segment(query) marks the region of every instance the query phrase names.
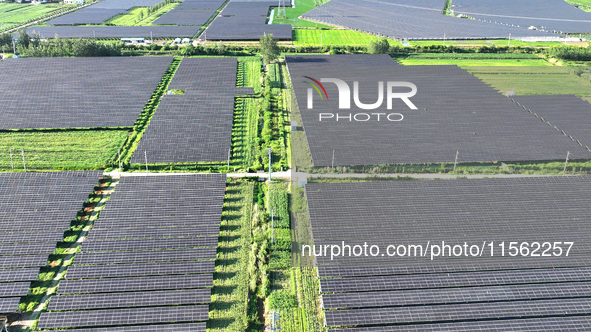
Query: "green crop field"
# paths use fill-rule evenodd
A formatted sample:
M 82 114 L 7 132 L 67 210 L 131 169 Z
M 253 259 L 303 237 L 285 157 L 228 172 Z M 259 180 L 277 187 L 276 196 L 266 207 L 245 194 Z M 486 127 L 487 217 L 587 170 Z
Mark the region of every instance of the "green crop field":
M 397 59 L 398 62 L 403 65 L 455 65 L 463 67 L 474 66 L 547 66 L 553 66 L 543 59 L 433 59 L 411 58 L 407 58 L 405 59 Z
M 465 67 L 468 71 L 494 88 L 503 93 L 514 90 L 517 95 L 569 94 L 573 94 L 583 97 L 591 97 L 591 82 L 589 79 L 576 75 L 573 68 L 565 67 L 555 67 Z
M 567 2 L 574 5 L 575 4 L 581 5 L 578 7 L 585 11 L 591 12 L 591 0 L 564 0 Z
M 61 6 L 57 4 L 33 5 L 29 4 L 7 3 L 0 3 L 0 30 L 19 24 L 25 23 L 33 19 L 40 18 L 53 11 L 61 8 Z
M 122 26 L 149 26 L 154 21 L 158 18 L 171 10 L 175 7 L 181 3 L 179 2 L 177 3 L 171 3 L 163 5 L 162 7 L 150 14 L 148 12 L 148 7 L 136 7 L 131 9 L 128 13 L 115 16 L 106 21 L 105 24 L 111 25 Z
M 127 130 L 65 130 L 63 131 L 22 131 L 0 132 L 0 169 L 7 170 L 12 169 L 10 158 L 10 151 L 12 147 L 14 170 L 23 170 L 23 165 L 21 151 L 24 150 L 26 169 L 65 169 L 69 170 L 92 169 L 102 169 L 123 145 L 129 133 Z
M 329 30 L 307 29 L 293 29 L 293 43 L 296 45 L 321 45 L 325 46 L 336 45 L 340 46 L 343 45 L 367 46 L 370 42 L 378 39 L 379 37 L 359 32 L 347 30 Z M 390 40 L 390 44 L 400 44 L 396 41 Z
M 303 14 L 315 8 L 314 0 L 295 0 L 296 8 L 286 8 L 286 17 L 279 18 L 277 8 L 275 8 L 273 22 L 273 24 L 290 24 L 294 27 L 310 27 L 331 28 L 331 26 L 326 25 L 312 22 L 300 19 L 298 17 Z M 327 0 L 323 0 L 323 2 L 327 2 Z

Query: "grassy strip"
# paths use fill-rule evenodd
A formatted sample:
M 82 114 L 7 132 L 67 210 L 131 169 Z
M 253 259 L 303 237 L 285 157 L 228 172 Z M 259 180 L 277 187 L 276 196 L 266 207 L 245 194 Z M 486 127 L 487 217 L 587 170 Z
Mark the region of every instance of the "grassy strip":
M 584 11 L 591 12 L 591 0 L 564 0 L 567 2 L 574 5 L 579 5 L 579 8 Z
M 249 281 L 249 261 L 248 257 L 252 240 L 251 225 L 254 198 L 254 189 L 255 183 L 247 180 L 233 180 L 227 184 L 226 197 L 223 210 L 221 232 L 219 240 L 218 255 L 214 277 L 214 286 L 212 290 L 212 302 L 210 306 L 210 318 L 207 324 L 207 329 L 212 332 L 233 331 L 245 331 L 248 325 Z
M 559 41 L 545 42 L 526 42 L 518 40 L 511 40 L 510 42 L 506 39 L 500 39 L 498 40 L 445 40 L 447 41 L 439 40 L 412 40 L 408 42 L 413 46 L 452 46 L 471 48 L 476 48 L 484 46 L 495 46 L 506 47 L 509 45 L 512 47 L 545 47 L 545 48 L 563 44 Z
M 97 218 L 107 199 L 110 192 L 106 191 L 111 185 L 112 179 L 106 178 L 101 180 L 98 186 L 89 196 L 88 200 L 84 202 L 82 210 L 78 211 L 76 219 L 72 222 L 69 230 L 65 232 L 63 241 L 58 243 L 55 252 L 48 257 L 48 265 L 41 268 L 39 276 L 37 281 L 32 282 L 28 296 L 22 298 L 19 307 L 23 316 L 21 320 L 29 320 L 34 321 L 31 327 L 35 330 L 39 317 L 43 311 L 47 310 L 50 298 L 56 293 L 59 283 L 65 276 L 68 267 L 72 264 L 75 253 L 79 252 L 80 246 L 77 242 L 82 234 L 89 230 L 91 223 Z M 22 326 L 10 330 L 15 332 L 24 331 L 29 331 L 28 327 Z
M 123 145 L 131 130 L 118 129 L 110 130 L 95 129 L 97 130 L 35 130 L 0 132 L 0 170 L 23 170 L 23 165 L 21 151 L 24 151 L 26 165 L 27 169 L 54 170 L 75 170 L 102 169 L 116 159 L 117 152 Z M 12 149 L 12 164 L 11 160 L 10 149 Z
M 18 26 L 24 24 L 38 20 L 69 10 L 76 7 L 76 5 L 68 5 L 64 6 L 57 4 L 48 4 L 37 6 L 33 6 L 29 4 L 9 3 L 0 3 L 0 32 L 8 30 Z

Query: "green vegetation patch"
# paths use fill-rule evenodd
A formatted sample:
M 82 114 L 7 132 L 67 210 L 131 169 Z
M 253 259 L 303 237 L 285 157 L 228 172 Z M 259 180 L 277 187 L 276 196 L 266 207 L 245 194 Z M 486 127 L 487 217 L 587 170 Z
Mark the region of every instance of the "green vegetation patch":
M 294 29 L 292 33 L 293 37 L 293 42 L 295 45 L 314 46 L 329 46 L 333 45 L 338 46 L 346 46 L 350 45 L 361 46 L 367 46 L 372 41 L 377 41 L 379 37 L 360 32 L 347 30 L 331 30 L 309 29 Z M 398 43 L 392 40 L 391 39 L 389 43 Z
M 578 77 L 577 72 L 578 68 L 560 67 L 465 67 L 466 70 L 497 90 L 502 93 L 513 91 L 518 95 L 537 95 L 560 94 L 573 94 L 583 97 L 591 97 L 591 80 L 582 75 Z
M 37 5 L 13 3 L 0 3 L 0 31 L 16 25 L 25 23 L 32 20 L 41 18 L 53 11 L 62 8 L 59 4 L 53 4 Z
M 298 17 L 303 14 L 313 9 L 319 5 L 319 4 L 327 2 L 329 0 L 296 0 L 296 8 L 287 7 L 285 10 L 286 17 L 279 17 L 277 8 L 275 8 L 273 22 L 273 24 L 290 24 L 294 27 L 304 27 L 327 28 L 331 28 L 331 26 L 300 19 Z
M 11 170 L 10 150 L 12 147 L 12 162 L 15 170 L 23 170 L 23 165 L 21 151 L 24 151 L 25 161 L 27 169 L 45 169 L 68 170 L 99 169 L 104 168 L 114 160 L 118 150 L 122 147 L 129 134 L 129 130 L 59 130 L 49 131 L 20 131 L 0 132 L 0 170 Z

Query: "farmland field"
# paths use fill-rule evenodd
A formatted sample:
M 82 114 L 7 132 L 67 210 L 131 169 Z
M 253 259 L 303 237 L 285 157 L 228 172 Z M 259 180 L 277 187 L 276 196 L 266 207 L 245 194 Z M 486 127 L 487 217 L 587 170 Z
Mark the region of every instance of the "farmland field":
M 30 20 L 43 17 L 45 15 L 53 11 L 61 8 L 61 6 L 57 4 L 35 5 L 11 3 L 0 3 L 0 31 L 17 24 L 24 23 Z
M 581 97 L 591 97 L 591 81 L 582 77 L 575 75 L 573 69 L 566 67 L 467 67 L 466 69 L 475 76 L 502 93 L 514 90 L 517 95 L 570 94 L 574 94 Z
M 372 40 L 374 41 L 378 39 L 378 37 L 359 32 L 347 30 L 329 30 L 307 29 L 293 29 L 293 43 L 296 45 L 322 45 L 326 46 L 335 45 L 358 45 L 367 46 Z M 390 39 L 390 43 L 398 43 Z
M 122 147 L 128 135 L 128 130 L 78 130 L 74 131 L 24 131 L 0 132 L 0 169 L 11 170 L 10 149 L 12 147 L 14 170 L 23 170 L 21 150 L 24 150 L 26 169 L 61 169 L 68 170 L 91 169 L 99 169 L 104 168 L 108 161 L 116 154 L 118 149 Z
M 591 12 L 591 0 L 565 0 L 566 2 L 574 5 L 575 4 L 581 5 L 578 7 L 585 11 Z
M 441 45 L 445 45 L 463 47 L 468 47 L 495 46 L 504 47 L 508 46 L 508 40 L 504 39 L 498 40 L 449 40 L 445 41 L 441 40 L 422 40 L 410 41 L 411 46 Z M 518 40 L 510 40 L 510 46 L 513 47 L 521 46 L 522 47 L 548 47 L 562 44 L 559 42 L 526 42 Z

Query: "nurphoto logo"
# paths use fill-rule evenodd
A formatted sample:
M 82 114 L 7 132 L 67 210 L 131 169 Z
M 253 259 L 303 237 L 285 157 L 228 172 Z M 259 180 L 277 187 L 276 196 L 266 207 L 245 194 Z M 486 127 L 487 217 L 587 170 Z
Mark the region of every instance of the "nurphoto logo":
M 395 81 L 378 81 L 378 97 L 375 103 L 366 104 L 360 101 L 360 83 L 357 81 L 353 81 L 353 101 L 356 107 L 363 110 L 375 110 L 381 108 L 386 98 L 386 108 L 392 111 L 394 99 L 399 99 L 403 101 L 409 109 L 414 110 L 418 109 L 410 99 L 416 95 L 418 89 L 415 84 L 409 82 Z M 338 106 L 339 110 L 351 110 L 351 88 L 349 84 L 343 80 L 336 78 L 322 78 L 318 80 L 308 76 L 303 76 L 310 81 L 303 81 L 311 86 L 307 92 L 307 109 L 314 109 L 314 89 L 322 100 L 330 100 L 326 89 L 322 83 L 331 83 L 335 84 L 338 90 Z M 395 122 L 403 121 L 404 117 L 401 113 L 383 113 L 374 112 L 370 113 L 351 113 L 347 114 L 333 113 L 319 113 L 319 121 L 333 120 L 338 121 L 353 121 L 364 122 L 372 120 L 379 121 L 385 120 Z M 397 92 L 401 88 L 407 88 L 411 90 L 407 92 Z

